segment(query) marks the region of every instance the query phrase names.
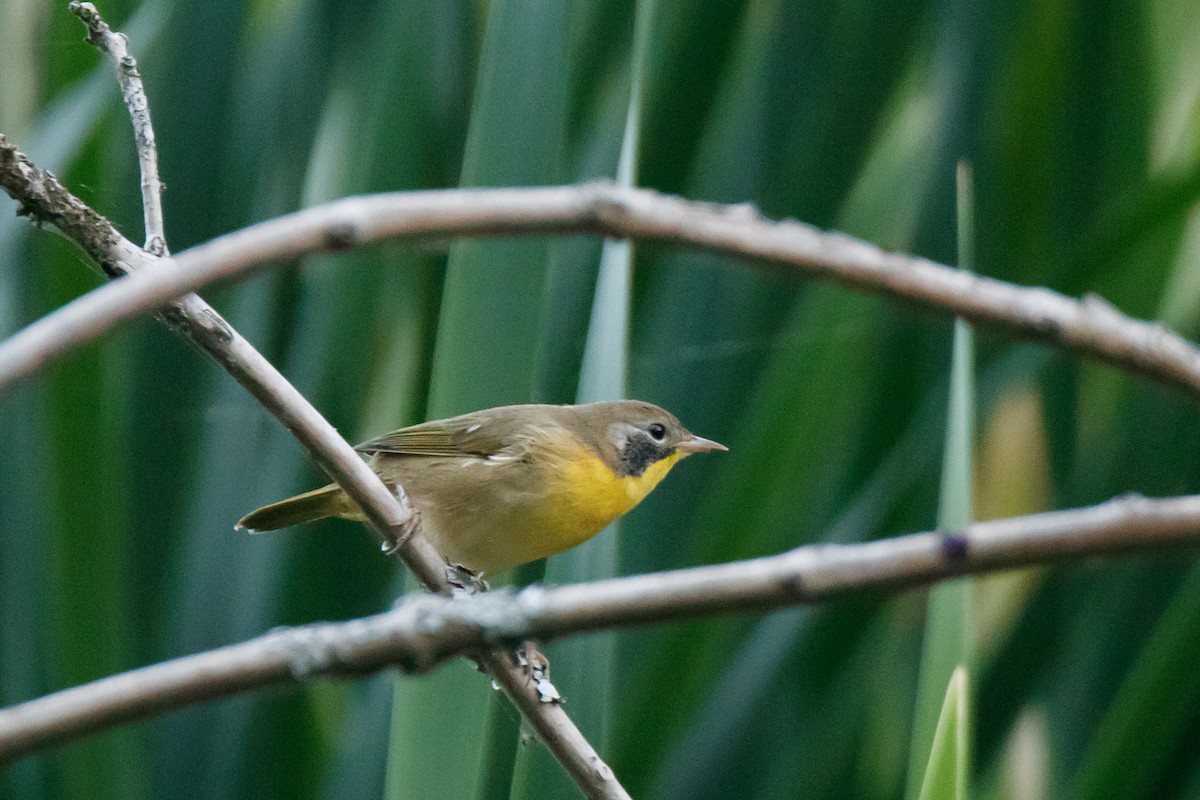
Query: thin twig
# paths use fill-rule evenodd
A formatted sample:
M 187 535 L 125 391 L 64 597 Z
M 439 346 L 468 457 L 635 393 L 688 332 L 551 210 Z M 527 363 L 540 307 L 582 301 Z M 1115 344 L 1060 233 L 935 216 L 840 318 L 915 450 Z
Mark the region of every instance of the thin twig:
M 1128 495 L 1094 507 L 977 523 L 957 532 L 928 532 L 851 545 L 809 545 L 775 556 L 711 566 L 547 588 L 532 587 L 516 592 L 501 591 L 460 598 L 415 596 L 386 613 L 362 619 L 279 630 L 242 643 L 124 673 L 0 710 L 0 761 L 9 760 L 56 743 L 183 706 L 274 684 L 319 676 L 354 677 L 391 667 L 407 672 L 422 672 L 449 658 L 483 648 L 532 638 L 542 640 L 583 632 L 745 610 L 762 610 L 821 601 L 866 589 L 898 590 L 950 577 L 1091 556 L 1193 543 L 1200 535 L 1200 495 L 1157 500 Z
M 650 239 L 704 248 L 739 258 L 792 266 L 815 278 L 836 282 L 862 291 L 900 298 L 979 323 L 1001 327 L 1024 337 L 1043 340 L 1200 395 L 1200 349 L 1160 325 L 1131 319 L 1095 295 L 1078 301 L 1044 288 L 1022 287 L 937 264 L 926 259 L 886 252 L 869 243 L 795 222 L 765 220 L 746 207 L 692 202 L 640 189 L 597 183 L 569 187 L 452 190 L 383 194 L 346 198 L 264 222 L 218 238 L 173 257 L 171 269 L 166 265 L 91 292 L 25 328 L 0 346 L 0 389 L 46 362 L 102 334 L 120 321 L 151 310 L 184 293 L 315 251 L 345 248 L 381 240 L 429 237 L 590 232 L 619 238 Z M 0 186 L 9 187 L 14 179 L 10 176 L 0 140 Z
M 119 85 L 132 122 L 140 168 L 144 215 L 145 249 L 156 256 L 168 255 L 165 233 L 161 194 L 163 186 L 158 174 L 156 141 L 150 118 L 149 106 L 136 60 L 128 50 L 126 36 L 118 32 L 113 32 L 91 2 L 70 2 L 67 8 L 81 20 L 88 30 L 87 41 L 109 56 L 113 61 L 117 71 Z

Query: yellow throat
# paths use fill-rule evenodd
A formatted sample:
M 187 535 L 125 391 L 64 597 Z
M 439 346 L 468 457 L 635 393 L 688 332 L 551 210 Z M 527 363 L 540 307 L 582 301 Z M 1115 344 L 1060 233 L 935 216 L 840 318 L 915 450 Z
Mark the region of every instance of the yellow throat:
M 638 476 L 619 476 L 589 449 L 582 448 L 563 462 L 547 498 L 553 498 L 549 504 L 546 534 L 552 535 L 559 550 L 576 545 L 588 539 L 613 520 L 631 510 L 647 496 L 685 454 L 677 451 L 650 465 Z M 561 539 L 565 534 L 570 542 Z

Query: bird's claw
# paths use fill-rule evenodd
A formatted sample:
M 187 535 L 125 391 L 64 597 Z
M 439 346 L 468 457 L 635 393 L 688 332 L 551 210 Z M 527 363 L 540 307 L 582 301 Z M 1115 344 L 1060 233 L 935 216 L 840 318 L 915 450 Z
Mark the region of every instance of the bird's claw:
M 490 590 L 490 586 L 484 578 L 482 572 L 477 573 L 460 564 L 453 563 L 447 564 L 445 572 L 446 579 L 451 589 L 452 596 L 467 596 Z

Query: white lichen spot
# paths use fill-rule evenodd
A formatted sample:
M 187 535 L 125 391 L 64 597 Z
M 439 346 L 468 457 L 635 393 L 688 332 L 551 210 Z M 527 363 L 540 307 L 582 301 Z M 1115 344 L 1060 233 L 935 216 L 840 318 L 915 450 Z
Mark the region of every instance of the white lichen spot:
M 536 690 L 538 693 L 540 702 L 546 704 L 558 704 L 562 702 L 562 698 L 559 692 L 552 682 L 547 677 L 540 677 L 536 683 Z

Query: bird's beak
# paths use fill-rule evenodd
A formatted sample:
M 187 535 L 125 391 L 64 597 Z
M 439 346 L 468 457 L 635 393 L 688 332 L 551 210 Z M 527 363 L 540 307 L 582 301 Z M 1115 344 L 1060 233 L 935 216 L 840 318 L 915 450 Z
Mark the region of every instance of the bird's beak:
M 699 436 L 694 435 L 690 438 L 682 442 L 677 446 L 679 450 L 689 453 L 701 452 L 718 450 L 719 451 L 728 451 L 727 447 L 719 443 Z

